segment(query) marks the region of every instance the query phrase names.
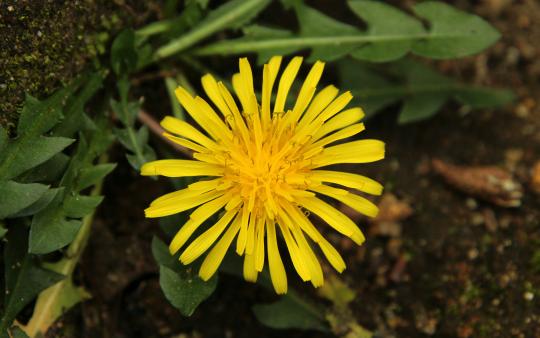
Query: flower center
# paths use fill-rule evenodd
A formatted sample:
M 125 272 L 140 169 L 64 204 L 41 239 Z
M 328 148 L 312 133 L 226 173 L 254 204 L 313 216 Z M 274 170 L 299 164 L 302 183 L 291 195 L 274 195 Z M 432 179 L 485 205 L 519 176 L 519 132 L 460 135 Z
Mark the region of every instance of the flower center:
M 269 128 L 262 130 L 260 142 L 257 144 L 255 132 L 250 128 L 249 140 L 244 140 L 240 137 L 235 138 L 234 145 L 227 153 L 226 168 L 224 178 L 234 193 L 238 193 L 251 213 L 265 212 L 272 220 L 277 212 L 277 207 L 281 198 L 292 200 L 292 196 L 299 190 L 304 190 L 306 186 L 306 174 L 309 170 L 303 161 L 302 145 L 290 141 L 295 131 L 295 126 L 283 127 L 281 116 L 275 116 Z M 252 127 L 249 122 L 248 127 Z

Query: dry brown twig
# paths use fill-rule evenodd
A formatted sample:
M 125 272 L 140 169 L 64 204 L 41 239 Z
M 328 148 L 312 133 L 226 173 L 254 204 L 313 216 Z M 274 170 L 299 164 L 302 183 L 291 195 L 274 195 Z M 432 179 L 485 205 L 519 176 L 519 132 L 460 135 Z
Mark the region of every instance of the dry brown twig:
M 145 110 L 140 110 L 138 116 L 138 120 L 143 124 L 149 128 L 149 130 L 163 140 L 177 151 L 183 155 L 189 158 L 193 157 L 192 151 L 172 141 L 164 136 L 163 134 L 165 131 L 157 121 L 149 114 Z

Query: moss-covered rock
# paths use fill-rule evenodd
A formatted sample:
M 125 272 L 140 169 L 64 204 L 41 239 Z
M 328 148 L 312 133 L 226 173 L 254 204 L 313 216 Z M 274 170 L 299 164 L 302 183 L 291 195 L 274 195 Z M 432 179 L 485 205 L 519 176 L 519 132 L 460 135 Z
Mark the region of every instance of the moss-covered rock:
M 42 98 L 49 95 L 57 88 L 71 79 L 85 67 L 104 46 L 111 31 L 120 26 L 123 20 L 115 2 L 107 0 L 81 0 L 71 1 L 49 0 L 38 1 L 30 0 L 0 1 L 0 98 L 0 125 L 7 126 L 16 122 L 19 107 L 26 93 Z

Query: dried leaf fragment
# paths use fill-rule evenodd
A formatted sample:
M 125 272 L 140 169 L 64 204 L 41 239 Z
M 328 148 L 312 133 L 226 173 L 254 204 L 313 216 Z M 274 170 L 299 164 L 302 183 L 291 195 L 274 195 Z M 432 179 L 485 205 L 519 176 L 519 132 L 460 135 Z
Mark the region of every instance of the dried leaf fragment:
M 432 164 L 433 170 L 438 174 L 443 177 L 448 184 L 461 191 L 469 195 L 475 196 L 502 207 L 519 207 L 521 204 L 521 199 L 523 195 L 523 189 L 520 183 L 515 180 L 510 173 L 496 166 L 459 166 L 447 163 L 438 159 L 433 159 Z

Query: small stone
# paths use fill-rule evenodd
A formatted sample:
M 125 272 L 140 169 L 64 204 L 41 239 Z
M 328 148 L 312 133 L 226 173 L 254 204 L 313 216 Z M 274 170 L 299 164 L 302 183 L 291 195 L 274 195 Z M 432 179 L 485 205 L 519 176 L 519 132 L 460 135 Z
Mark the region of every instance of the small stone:
M 485 220 L 484 221 L 484 216 L 483 214 L 479 212 L 476 212 L 472 214 L 471 221 L 472 225 L 477 226 L 484 224 Z
M 467 198 L 465 202 L 467 207 L 472 210 L 475 210 L 478 206 L 478 204 L 476 200 L 472 198 Z
M 10 6 L 7 7 L 7 10 L 10 12 L 14 11 L 14 7 L 10 5 Z
M 471 260 L 475 260 L 479 255 L 479 251 L 475 248 L 473 248 L 469 250 L 467 254 L 470 261 Z
M 528 291 L 524 293 L 523 296 L 526 301 L 532 301 L 534 298 L 534 294 L 532 292 Z

